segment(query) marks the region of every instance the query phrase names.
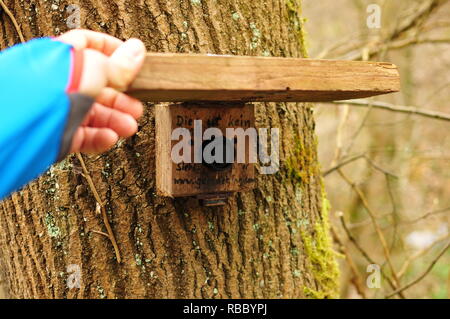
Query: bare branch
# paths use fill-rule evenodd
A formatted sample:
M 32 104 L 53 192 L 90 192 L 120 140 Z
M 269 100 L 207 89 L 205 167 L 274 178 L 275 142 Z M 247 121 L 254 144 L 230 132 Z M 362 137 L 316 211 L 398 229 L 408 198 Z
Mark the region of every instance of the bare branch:
M 368 54 L 369 59 L 380 52 L 388 50 L 390 45 L 395 41 L 401 39 L 404 35 L 412 30 L 418 31 L 416 29 L 423 25 L 432 14 L 448 0 L 431 0 L 422 2 L 414 11 L 416 13 L 412 15 L 400 22 L 398 26 L 394 29 L 388 35 L 377 41 L 378 45 L 371 45 Z M 364 57 L 364 52 L 362 52 L 362 48 L 367 46 L 367 44 L 363 44 L 359 49 L 347 52 L 342 58 L 353 60 L 360 60 Z
M 341 211 L 338 215 L 340 219 L 341 223 L 342 226 L 348 238 L 362 255 L 370 264 L 377 264 L 362 247 L 354 237 L 353 235 L 348 228 L 348 227 L 345 221 L 344 216 L 342 212 Z M 385 272 L 382 267 L 381 270 L 381 274 L 388 282 L 391 287 L 391 288 L 395 289 L 396 286 L 389 276 L 385 273 Z M 400 293 L 399 294 L 400 298 L 405 298 L 405 296 Z
M 366 197 L 359 187 L 341 170 L 337 170 L 341 176 L 354 190 L 360 199 L 362 204 L 368 213 L 376 232 L 382 246 L 385 257 L 391 271 L 394 281 L 395 286 L 399 286 L 399 280 L 391 259 L 389 248 L 387 244 L 386 240 L 380 228 L 375 214 L 370 206 Z M 399 294 L 403 297 L 401 293 Z
M 387 49 L 392 50 L 396 50 L 404 48 L 411 45 L 433 44 L 450 44 L 450 38 L 446 38 L 426 39 L 413 38 L 409 38 L 407 39 L 398 41 L 390 43 L 387 47 Z
M 390 41 L 394 40 L 400 37 L 401 35 L 417 26 L 417 25 L 421 24 L 433 13 L 448 0 L 431 0 L 423 2 L 415 12 L 415 14 L 413 15 L 397 28 L 389 35 L 387 40 Z
M 332 103 L 337 104 L 347 104 L 355 106 L 364 107 L 371 107 L 385 110 L 387 111 L 396 112 L 414 115 L 445 121 L 450 121 L 450 114 L 435 111 L 431 111 L 425 110 L 410 106 L 399 106 L 384 102 L 372 102 L 365 100 L 353 100 L 351 101 L 336 101 Z
M 398 176 L 388 171 L 381 167 L 377 164 L 369 157 L 364 153 L 349 158 L 344 160 L 332 167 L 323 172 L 322 175 L 325 177 L 335 171 L 361 158 L 364 158 L 368 163 L 371 166 L 376 170 L 377 170 L 390 177 L 392 177 L 398 179 Z
M 96 188 L 88 169 L 87 168 L 83 158 L 80 153 L 75 153 L 82 167 L 84 173 L 83 175 L 86 179 L 93 194 L 101 211 L 102 216 L 104 224 L 107 230 L 108 236 L 113 246 L 115 253 L 117 261 L 120 265 L 121 261 L 121 257 L 119 249 L 113 231 L 109 222 L 104 203 L 101 199 Z
M 332 167 L 323 172 L 322 175 L 325 177 L 335 171 L 361 158 L 365 158 L 365 154 L 363 153 L 349 158 L 344 160 Z
M 18 24 L 14 16 L 3 1 L 4 0 L 0 0 L 0 5 L 11 20 L 14 26 L 19 37 L 21 42 L 24 43 L 25 41 L 24 37 Z
M 334 240 L 338 245 L 339 249 L 340 252 L 344 254 L 348 265 L 353 275 L 353 279 L 351 280 L 359 294 L 365 299 L 367 298 L 363 284 L 363 280 L 351 255 L 347 247 L 340 238 L 337 231 L 333 225 L 330 226 L 332 235 Z
M 412 224 L 416 223 L 421 220 L 425 219 L 431 216 L 439 214 L 446 212 L 450 210 L 450 207 L 446 207 L 448 208 L 440 209 L 435 211 L 429 212 L 420 217 L 417 218 L 412 220 L 403 222 L 403 224 Z
M 444 234 L 446 235 L 441 236 L 432 243 L 427 247 L 423 249 L 422 249 L 414 254 L 409 256 L 402 266 L 399 272 L 398 273 L 399 278 L 401 278 L 406 272 L 411 262 L 420 257 L 424 255 L 429 251 L 435 246 L 445 240 L 449 238 L 450 236 L 449 234 Z
M 397 289 L 390 294 L 386 296 L 386 298 L 390 298 L 399 293 L 400 293 L 416 284 L 426 277 L 431 270 L 438 261 L 450 247 L 450 240 L 441 252 L 440 252 L 428 267 L 419 277 L 402 287 L 398 289 Z
M 110 239 L 109 235 L 103 232 L 94 230 L 91 230 L 92 233 L 94 233 L 107 237 L 109 239 Z

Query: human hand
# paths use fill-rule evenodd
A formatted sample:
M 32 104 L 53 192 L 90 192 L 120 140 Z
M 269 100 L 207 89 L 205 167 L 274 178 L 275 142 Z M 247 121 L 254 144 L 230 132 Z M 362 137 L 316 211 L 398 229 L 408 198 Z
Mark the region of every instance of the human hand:
M 143 114 L 143 106 L 140 101 L 122 93 L 133 81 L 143 64 L 146 51 L 144 44 L 139 39 L 131 39 L 125 42 L 108 35 L 87 30 L 72 30 L 56 38 L 59 41 L 72 45 L 74 49 L 83 51 L 83 68 L 78 92 L 94 98 L 95 102 L 73 137 L 70 152 L 100 153 L 108 150 L 116 143 L 120 137 L 129 137 L 136 133 L 138 128 L 137 119 Z

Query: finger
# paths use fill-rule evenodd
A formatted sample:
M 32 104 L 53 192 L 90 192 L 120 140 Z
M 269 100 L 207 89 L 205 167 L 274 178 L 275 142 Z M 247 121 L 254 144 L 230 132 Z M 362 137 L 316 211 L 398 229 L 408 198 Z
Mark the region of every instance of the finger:
M 116 133 L 121 137 L 127 137 L 131 136 L 137 132 L 138 125 L 135 119 L 129 114 L 110 108 L 98 103 L 94 103 L 93 108 L 89 111 L 87 124 L 89 127 L 102 128 L 108 128 L 112 130 Z
M 108 86 L 123 91 L 128 87 L 137 75 L 137 74 L 142 67 L 145 58 L 146 50 L 145 46 L 142 41 L 135 39 L 130 39 L 120 46 L 117 49 L 108 60 Z
M 113 130 L 105 128 L 80 127 L 76 132 L 72 141 L 71 152 L 98 153 L 104 152 L 108 150 L 114 146 L 117 142 L 119 138 L 117 134 Z
M 142 116 L 143 112 L 143 104 L 138 100 L 118 91 L 111 88 L 104 88 L 99 95 L 96 100 L 99 103 L 110 108 L 126 113 L 130 114 L 133 118 L 137 119 Z
M 76 29 L 67 32 L 56 38 L 58 40 L 67 43 L 71 45 L 78 50 L 87 49 L 87 48 L 96 50 L 108 56 L 112 55 L 113 53 L 119 46 L 123 44 L 121 40 L 109 35 L 89 30 L 80 29 Z
M 108 74 L 107 76 L 108 68 L 108 60 L 107 56 L 99 52 L 92 49 L 85 49 L 83 52 L 83 68 L 79 88 L 79 93 L 86 95 L 96 98 L 102 91 L 106 86 L 108 82 Z

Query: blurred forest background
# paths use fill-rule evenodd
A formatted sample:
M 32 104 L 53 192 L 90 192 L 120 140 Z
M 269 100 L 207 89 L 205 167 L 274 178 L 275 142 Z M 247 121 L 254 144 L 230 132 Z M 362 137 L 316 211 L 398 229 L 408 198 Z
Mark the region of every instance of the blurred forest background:
M 303 6 L 310 58 L 386 61 L 398 65 L 402 80 L 401 93 L 364 100 L 360 105 L 338 104 L 317 104 L 315 109 L 320 160 L 332 213 L 333 235 L 337 243 L 337 249 L 344 257 L 340 258 L 342 298 L 381 298 L 385 297 L 428 298 L 450 298 L 450 260 L 449 237 L 450 201 L 450 1 L 428 0 L 334 0 L 312 1 L 304 0 Z M 378 289 L 368 289 L 367 278 L 372 279 L 374 268 L 367 268 L 371 264 L 378 264 L 384 274 Z M 372 4 L 379 5 L 381 15 L 380 28 L 372 28 L 374 12 Z M 418 109 L 424 114 L 413 114 Z
M 342 298 L 450 298 L 450 252 L 448 248 L 450 212 L 450 53 L 450 0 L 325 0 L 319 1 L 303 0 L 303 14 L 305 18 L 310 58 L 387 61 L 398 64 L 402 79 L 402 89 L 400 93 L 347 104 L 343 103 L 317 104 L 315 108 L 320 159 L 331 208 L 332 228 L 337 250 L 340 254 Z M 380 28 L 368 28 L 367 20 L 375 13 L 371 4 L 379 5 L 381 15 Z M 367 282 L 377 268 L 373 264 L 380 266 L 382 277 L 377 288 L 369 288 Z M 370 285 L 376 287 L 378 283 L 375 279 Z

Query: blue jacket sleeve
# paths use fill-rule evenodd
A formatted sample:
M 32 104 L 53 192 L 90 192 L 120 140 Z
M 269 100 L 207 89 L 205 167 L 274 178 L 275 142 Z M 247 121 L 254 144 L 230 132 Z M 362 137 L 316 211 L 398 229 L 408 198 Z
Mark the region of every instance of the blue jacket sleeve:
M 12 192 L 17 190 L 40 175 L 52 164 L 66 155 L 69 149 L 74 132 L 93 103 L 92 99 L 80 95 L 70 88 L 73 83 L 75 53 L 70 45 L 49 38 L 35 39 L 25 44 L 15 46 L 0 53 L 0 200 Z

